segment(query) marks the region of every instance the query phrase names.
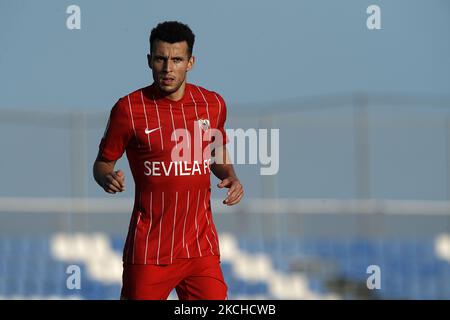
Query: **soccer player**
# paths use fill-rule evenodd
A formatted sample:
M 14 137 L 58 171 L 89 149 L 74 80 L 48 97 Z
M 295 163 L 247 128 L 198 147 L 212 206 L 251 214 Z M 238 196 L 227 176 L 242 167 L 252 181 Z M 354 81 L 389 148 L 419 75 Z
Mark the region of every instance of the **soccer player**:
M 219 188 L 230 188 L 223 203 L 230 206 L 238 203 L 243 197 L 243 188 L 233 169 L 226 148 L 227 139 L 224 128 L 227 113 L 225 101 L 219 94 L 186 82 L 186 75 L 192 68 L 196 60 L 192 54 L 195 37 L 188 25 L 173 21 L 159 23 L 152 31 L 150 37 L 150 54 L 146 57 L 153 76 L 153 84 L 135 91 L 119 99 L 112 109 L 107 127 L 99 147 L 99 152 L 93 168 L 95 180 L 107 192 L 113 194 L 124 191 L 126 179 L 122 170 L 115 170 L 115 162 L 126 152 L 135 184 L 135 200 L 123 254 L 123 281 L 121 299 L 166 299 L 174 287 L 180 300 L 203 299 L 223 300 L 227 298 L 227 288 L 220 266 L 219 238 L 212 217 L 210 198 L 211 190 L 210 171 L 220 179 Z

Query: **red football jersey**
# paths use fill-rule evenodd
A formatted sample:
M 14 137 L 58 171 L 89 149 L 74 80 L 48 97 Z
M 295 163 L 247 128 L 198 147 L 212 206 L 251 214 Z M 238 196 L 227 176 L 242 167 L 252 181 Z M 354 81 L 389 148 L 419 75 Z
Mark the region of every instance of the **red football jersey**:
M 153 83 L 152 85 L 135 91 L 120 99 L 112 108 L 107 128 L 100 144 L 100 155 L 106 160 L 112 161 L 120 158 L 125 150 L 135 183 L 135 200 L 123 255 L 123 263 L 136 264 L 171 264 L 175 258 L 184 258 L 219 255 L 219 241 L 211 211 L 210 157 L 204 151 L 213 140 L 216 145 L 226 144 L 227 140 L 224 128 L 226 117 L 226 104 L 219 94 L 191 84 L 186 84 L 184 96 L 178 101 L 173 101 L 159 95 Z M 210 134 L 213 130 L 222 134 L 218 136 Z

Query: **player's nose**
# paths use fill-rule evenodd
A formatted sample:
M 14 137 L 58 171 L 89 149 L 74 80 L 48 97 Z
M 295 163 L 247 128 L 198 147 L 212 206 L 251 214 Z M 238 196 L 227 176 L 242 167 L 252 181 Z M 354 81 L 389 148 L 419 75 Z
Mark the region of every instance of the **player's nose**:
M 170 60 L 169 58 L 167 61 L 166 60 L 163 66 L 163 71 L 167 72 L 168 73 L 172 70 L 173 64 Z

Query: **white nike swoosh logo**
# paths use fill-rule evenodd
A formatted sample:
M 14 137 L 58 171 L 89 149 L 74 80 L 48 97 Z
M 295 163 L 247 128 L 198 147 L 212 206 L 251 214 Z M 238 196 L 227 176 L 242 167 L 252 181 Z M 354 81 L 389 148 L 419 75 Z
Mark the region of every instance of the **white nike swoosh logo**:
M 162 127 L 157 127 L 159 128 L 150 129 L 146 128 L 145 131 L 146 134 L 150 134 L 150 133 L 160 129 Z

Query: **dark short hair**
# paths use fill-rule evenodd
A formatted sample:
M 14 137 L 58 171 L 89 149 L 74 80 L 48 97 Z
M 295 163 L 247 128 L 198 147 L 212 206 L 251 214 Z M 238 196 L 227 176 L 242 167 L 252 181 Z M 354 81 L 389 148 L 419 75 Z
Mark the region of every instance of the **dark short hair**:
M 153 47 L 155 40 L 158 40 L 170 43 L 175 43 L 185 41 L 187 42 L 189 56 L 193 55 L 192 54 L 195 38 L 195 36 L 189 26 L 185 24 L 181 23 L 177 21 L 164 21 L 166 22 L 159 23 L 156 27 L 152 29 L 150 36 L 150 48 L 151 54 L 153 51 Z

